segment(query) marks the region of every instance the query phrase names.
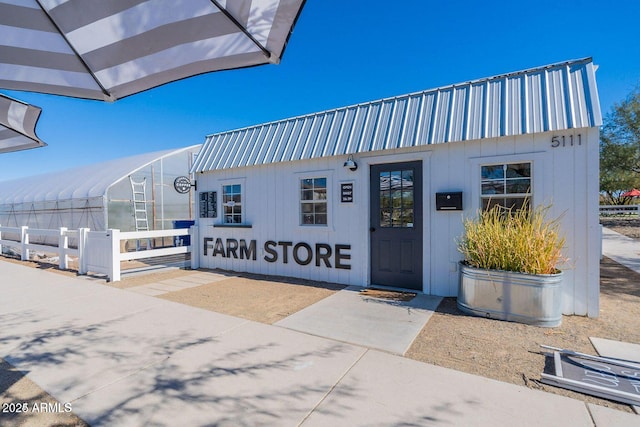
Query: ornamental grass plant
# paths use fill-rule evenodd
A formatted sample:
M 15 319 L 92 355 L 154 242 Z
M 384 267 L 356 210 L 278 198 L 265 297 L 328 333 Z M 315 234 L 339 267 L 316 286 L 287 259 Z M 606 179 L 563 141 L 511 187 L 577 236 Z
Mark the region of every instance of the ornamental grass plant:
M 566 239 L 559 234 L 559 219 L 546 220 L 549 206 L 530 208 L 526 206 L 518 210 L 509 209 L 496 205 L 490 209 L 480 212 L 476 218 L 464 220 L 464 234 L 458 243 L 458 249 L 464 255 L 467 265 L 477 268 L 499 270 L 533 274 L 554 274 L 559 272 L 557 266 L 566 260 L 561 253 Z

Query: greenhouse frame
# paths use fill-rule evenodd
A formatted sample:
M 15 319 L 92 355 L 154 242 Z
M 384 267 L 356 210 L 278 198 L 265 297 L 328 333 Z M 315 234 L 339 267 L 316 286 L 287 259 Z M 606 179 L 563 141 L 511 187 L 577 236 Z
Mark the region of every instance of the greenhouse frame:
M 142 154 L 56 172 L 0 182 L 0 225 L 11 227 L 26 226 L 39 229 L 54 229 L 65 227 L 69 229 L 88 228 L 95 231 L 118 229 L 122 231 L 138 231 L 142 229 L 159 230 L 174 228 L 174 221 L 192 220 L 194 210 L 193 191 L 179 192 L 174 186 L 175 179 L 182 176 L 189 177 L 189 170 L 201 145 L 194 145 L 189 147 Z

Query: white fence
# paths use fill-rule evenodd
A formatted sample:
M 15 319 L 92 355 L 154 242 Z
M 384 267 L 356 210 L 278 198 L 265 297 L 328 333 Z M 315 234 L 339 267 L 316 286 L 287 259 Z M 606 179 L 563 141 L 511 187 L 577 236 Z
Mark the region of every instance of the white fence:
M 200 266 L 196 248 L 198 240 L 198 229 L 194 226 L 188 229 L 161 230 L 138 232 L 121 232 L 115 228 L 105 231 L 91 231 L 85 228 L 74 230 L 69 230 L 63 227 L 55 230 L 45 229 L 32 229 L 25 226 L 21 227 L 0 227 L 0 250 L 3 245 L 20 249 L 21 260 L 30 260 L 30 250 L 38 250 L 59 255 L 59 269 L 68 269 L 69 256 L 78 256 L 78 274 L 86 274 L 90 272 L 106 274 L 109 281 L 121 281 L 121 261 L 151 258 L 169 255 L 191 253 L 191 268 L 196 269 Z M 176 242 L 184 240 L 175 238 L 190 235 L 190 246 L 176 246 L 132 252 L 121 252 L 121 241 L 151 239 L 173 237 Z M 58 245 L 54 246 L 30 243 L 30 236 L 58 236 Z M 77 248 L 69 248 L 69 238 L 77 240 Z
M 600 215 L 616 215 L 623 214 L 640 215 L 640 205 L 599 205 Z

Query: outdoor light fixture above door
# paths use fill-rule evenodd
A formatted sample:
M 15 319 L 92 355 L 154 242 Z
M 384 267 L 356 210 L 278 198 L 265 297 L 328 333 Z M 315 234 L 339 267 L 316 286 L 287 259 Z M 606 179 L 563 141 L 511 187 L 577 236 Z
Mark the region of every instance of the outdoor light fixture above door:
M 352 154 L 349 154 L 347 161 L 344 163 L 343 167 L 349 169 L 350 171 L 354 171 L 357 170 L 358 166 L 356 162 L 354 160 Z

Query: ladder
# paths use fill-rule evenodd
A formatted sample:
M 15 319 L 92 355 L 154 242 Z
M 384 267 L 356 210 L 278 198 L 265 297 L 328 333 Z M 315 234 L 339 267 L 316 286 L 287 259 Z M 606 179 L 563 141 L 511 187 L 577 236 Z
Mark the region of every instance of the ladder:
M 135 227 L 135 231 L 149 231 L 149 227 L 147 211 L 146 186 L 146 177 L 140 182 L 134 181 L 133 177 L 129 176 L 132 192 L 132 204 L 134 215 Z M 140 250 L 140 241 L 137 239 L 136 244 L 137 250 Z M 147 248 L 150 248 L 150 243 L 148 240 L 147 244 Z

